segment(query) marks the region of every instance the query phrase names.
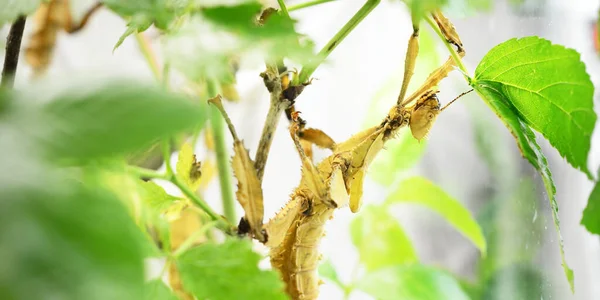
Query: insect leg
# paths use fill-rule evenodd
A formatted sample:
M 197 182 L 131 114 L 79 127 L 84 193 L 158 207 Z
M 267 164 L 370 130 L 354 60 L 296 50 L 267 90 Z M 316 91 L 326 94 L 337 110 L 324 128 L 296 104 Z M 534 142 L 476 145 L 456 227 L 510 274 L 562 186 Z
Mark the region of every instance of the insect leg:
M 330 199 L 328 188 L 322 175 L 310 159 L 306 154 L 300 142 L 298 135 L 300 126 L 298 118 L 299 111 L 292 114 L 292 122 L 290 126 L 290 134 L 302 161 L 302 182 L 308 189 L 311 192 L 314 199 L 322 202 L 327 206 L 331 208 L 336 208 L 337 206 L 335 202 Z
M 69 12 L 68 17 L 66 24 L 64 24 L 64 29 L 67 33 L 71 34 L 76 32 L 80 30 L 85 27 L 90 18 L 97 10 L 103 6 L 102 2 L 98 2 L 88 10 L 85 14 L 82 19 L 78 24 L 74 24 L 74 23 L 71 18 L 71 14 Z
M 412 21 L 413 27 L 413 32 L 409 39 L 405 60 L 404 73 L 402 85 L 400 93 L 397 102 L 399 104 L 403 101 L 411 78 L 414 73 L 415 66 L 418 53 L 419 49 L 419 44 L 418 40 L 420 27 L 419 20 L 415 20 L 413 17 Z
M 321 130 L 312 128 L 306 128 L 306 121 L 299 116 L 296 115 L 297 121 L 299 123 L 298 136 L 303 145 L 309 144 L 307 145 L 313 144 L 321 148 L 328 149 L 334 151 L 336 147 L 336 143 L 331 137 Z M 295 106 L 293 105 L 286 109 L 286 116 L 288 120 L 292 121 L 292 115 L 296 114 Z M 306 153 L 307 148 L 306 145 L 304 148 Z M 311 157 L 310 156 L 307 152 L 307 156 Z M 308 150 L 312 152 L 312 149 Z

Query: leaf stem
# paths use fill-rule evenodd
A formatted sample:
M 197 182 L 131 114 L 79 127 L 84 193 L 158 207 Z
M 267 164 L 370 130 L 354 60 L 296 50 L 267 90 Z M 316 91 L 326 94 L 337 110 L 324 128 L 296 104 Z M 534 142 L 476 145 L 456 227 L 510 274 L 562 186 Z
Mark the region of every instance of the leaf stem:
M 14 87 L 14 82 L 19 59 L 21 45 L 23 33 L 26 21 L 26 16 L 19 16 L 15 22 L 11 25 L 7 39 L 5 57 L 4 64 L 2 72 L 1 87 L 10 88 Z
M 289 6 L 288 8 L 288 12 L 297 10 L 313 6 L 329 2 L 337 1 L 335 0 L 312 0 L 314 1 L 309 1 L 302 3 L 294 5 Z
M 277 0 L 281 10 L 285 16 L 288 16 L 286 17 L 290 18 L 290 16 L 287 8 L 285 4 L 284 0 Z
M 236 218 L 231 176 L 232 173 L 230 169 L 229 160 L 225 138 L 223 119 L 220 112 L 216 107 L 209 105 L 209 117 L 212 131 L 212 135 L 215 146 L 215 150 L 217 162 L 217 167 L 221 192 L 224 215 L 230 222 L 234 222 Z M 207 85 L 208 97 L 215 97 L 218 93 L 218 88 L 216 82 L 208 80 Z
M 157 80 L 160 81 L 162 76 L 157 60 L 156 56 L 148 40 L 143 33 L 138 32 L 135 35 L 136 40 L 140 49 L 152 72 Z
M 316 56 L 314 60 L 307 65 L 303 67 L 299 74 L 294 81 L 295 85 L 306 82 L 318 67 L 328 56 L 343 40 L 381 1 L 382 0 L 367 0 L 367 1 L 356 14 L 352 17 L 320 51 Z
M 441 39 L 448 50 L 452 58 L 463 74 L 468 83 L 470 82 L 470 75 L 457 52 L 447 40 L 444 36 L 440 29 L 432 18 L 426 15 L 425 20 L 436 33 L 440 39 Z
M 213 211 L 211 207 L 198 195 L 195 193 L 184 183 L 181 180 L 177 175 L 174 174 L 170 176 L 170 181 L 180 189 L 183 194 L 209 215 L 209 216 L 213 221 L 217 221 L 222 219 L 217 213 Z

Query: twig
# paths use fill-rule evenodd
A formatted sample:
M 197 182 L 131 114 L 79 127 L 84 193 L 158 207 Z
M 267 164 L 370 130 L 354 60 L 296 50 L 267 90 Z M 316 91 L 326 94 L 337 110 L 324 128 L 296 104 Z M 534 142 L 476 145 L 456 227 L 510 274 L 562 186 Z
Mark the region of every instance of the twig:
M 232 175 L 225 139 L 223 119 L 218 109 L 213 106 L 208 107 L 213 140 L 215 145 L 215 150 L 217 162 L 217 167 L 222 198 L 223 210 L 225 217 L 231 222 L 236 220 L 235 206 L 231 179 Z M 208 84 L 207 88 L 208 96 L 212 98 L 218 94 L 218 87 L 216 83 L 212 81 L 208 81 L 207 84 Z
M 7 39 L 5 57 L 3 69 L 2 74 L 1 86 L 7 88 L 12 88 L 14 84 L 15 77 L 18 64 L 19 57 L 23 33 L 26 21 L 26 16 L 20 16 L 11 26 Z
M 294 81 L 294 85 L 306 82 L 316 69 L 353 29 L 377 6 L 382 0 L 368 0 L 361 8 L 320 51 L 317 55 L 316 58 L 307 65 L 303 67 L 299 75 Z
M 267 71 L 261 74 L 264 80 L 266 86 L 270 93 L 270 107 L 265 122 L 255 157 L 255 167 L 259 181 L 262 181 L 267 160 L 273 138 L 275 132 L 282 113 L 291 103 L 287 100 L 281 98 L 282 88 L 279 73 L 276 66 L 268 66 Z
M 314 1 L 309 1 L 302 3 L 294 5 L 292 5 L 288 7 L 288 12 L 297 10 L 313 6 L 329 2 L 337 1 L 335 0 L 312 0 Z

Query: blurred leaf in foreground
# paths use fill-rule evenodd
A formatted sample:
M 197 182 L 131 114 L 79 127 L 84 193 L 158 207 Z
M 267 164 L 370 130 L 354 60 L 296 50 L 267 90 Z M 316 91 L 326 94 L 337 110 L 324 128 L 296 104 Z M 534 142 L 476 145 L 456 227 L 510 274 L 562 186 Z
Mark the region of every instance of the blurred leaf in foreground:
M 256 1 L 248 1 L 247 3 L 230 6 L 217 6 L 201 8 L 198 13 L 194 14 L 178 28 L 170 33 L 165 40 L 165 52 L 167 59 L 172 66 L 184 74 L 192 81 L 198 81 L 209 78 L 229 83 L 233 82 L 234 70 L 231 66 L 231 58 L 242 59 L 249 57 L 262 60 L 277 57 L 286 57 L 300 64 L 306 64 L 314 56 L 313 43 L 303 36 L 294 31 L 295 21 L 278 14 L 272 14 L 263 25 L 259 25 L 257 21 L 263 5 Z
M 187 251 L 178 258 L 176 263 L 182 280 L 184 289 L 199 299 L 204 299 L 208 298 L 216 300 L 243 299 L 253 300 L 264 299 L 288 299 L 284 289 L 284 285 L 275 271 L 263 271 L 258 268 L 260 256 L 252 250 L 250 240 L 227 239 L 223 244 L 207 243 L 202 244 Z
M 141 299 L 144 271 L 141 233 L 133 222 L 126 209 L 116 198 L 101 190 L 82 186 L 78 183 L 61 181 L 52 176 L 53 180 L 46 181 L 53 187 L 41 185 L 36 187 L 15 185 L 7 186 L 3 182 L 0 193 L 0 249 L 4 260 L 0 269 L 0 294 L 6 299 Z
M 132 82 L 103 82 L 85 90 L 67 89 L 54 94 L 46 103 L 26 106 L 19 117 L 30 121 L 23 129 L 40 144 L 40 148 L 54 160 L 71 164 L 79 164 L 110 157 L 121 156 L 146 148 L 158 141 L 186 130 L 196 129 L 204 123 L 206 117 L 204 107 L 183 96 L 167 92 L 159 88 Z M 31 102 L 21 96 L 17 101 Z M 33 92 L 26 97 L 32 97 Z
M 175 296 L 168 286 L 160 279 L 156 279 L 150 281 L 145 284 L 144 289 L 144 295 L 143 300 L 178 300 L 179 298 Z
M 2 0 L 0 3 L 0 27 L 4 26 L 7 23 L 11 23 L 17 19 L 21 14 L 26 16 L 32 13 L 40 6 L 41 0 L 19 0 L 15 1 L 9 0 Z
M 583 213 L 581 224 L 591 233 L 595 234 L 600 235 L 600 181 L 597 181 L 592 191 L 589 196 L 588 203 Z M 599 174 L 600 176 L 600 169 Z
M 426 179 L 419 177 L 413 177 L 403 181 L 397 188 L 386 200 L 386 205 L 410 202 L 423 205 L 437 212 L 453 226 L 478 247 L 484 257 L 486 254 L 486 242 L 481 229 L 469 211 L 458 201 L 449 195 L 442 189 Z
M 370 205 L 365 208 L 352 222 L 350 227 L 352 240 L 359 253 L 360 261 L 366 266 L 367 270 L 375 270 L 386 266 L 400 264 L 416 262 L 418 258 L 410 240 L 396 219 L 388 213 L 384 207 Z
M 469 298 L 461 288 L 460 284 L 450 275 L 440 270 L 422 265 L 418 264 L 411 265 L 391 266 L 367 274 L 358 284 L 357 289 L 367 293 L 379 300 L 395 300 L 399 299 L 406 300 L 440 299 L 449 300 L 468 300 Z

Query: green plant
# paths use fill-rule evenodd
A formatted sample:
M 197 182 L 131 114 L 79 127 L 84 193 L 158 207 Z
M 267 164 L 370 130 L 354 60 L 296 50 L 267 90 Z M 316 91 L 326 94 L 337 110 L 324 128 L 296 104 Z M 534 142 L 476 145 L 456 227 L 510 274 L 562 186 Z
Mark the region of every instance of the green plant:
M 322 146 L 329 143 L 323 131 L 312 131 L 312 140 L 294 110 L 295 99 L 309 86 L 312 74 L 355 27 L 381 2 L 368 0 L 317 54 L 309 38 L 296 32 L 293 11 L 331 1 L 312 1 L 288 7 L 280 0 L 278 11 L 251 0 L 212 5 L 190 0 L 106 0 L 101 3 L 128 21 L 124 34 L 116 41 L 115 52 L 124 40 L 133 34 L 158 81 L 153 87 L 136 82 L 73 82 L 71 87 L 33 84 L 25 90 L 12 90 L 25 19 L 41 5 L 51 5 L 40 0 L 2 1 L 0 24 L 11 23 L 0 93 L 0 139 L 3 151 L 0 161 L 0 249 L 5 262 L 0 270 L 0 293 L 10 299 L 238 299 L 286 299 L 285 284 L 275 271 L 259 269 L 260 254 L 254 252 L 248 234 L 268 244 L 262 233 L 262 177 L 275 128 L 284 110 L 297 127 L 291 129 L 303 161 L 303 177 L 312 193 L 328 195 L 315 200 L 290 202 L 280 221 L 287 223 L 286 214 L 300 220 L 321 209 L 328 213 L 333 187 L 320 188 L 320 180 L 329 184 L 341 178 L 353 211 L 359 208 L 363 177 L 371 157 L 371 145 L 362 153 L 347 156 L 363 163 L 353 173 L 334 163 L 313 169 L 309 142 Z M 542 177 L 550 203 L 566 278 L 573 290 L 573 273 L 565 260 L 552 175 L 533 131 L 538 132 L 574 167 L 593 179 L 587 160 L 596 119 L 592 98 L 594 88 L 577 52 L 538 37 L 511 39 L 491 49 L 471 74 L 462 62 L 463 50 L 458 34 L 438 10 L 460 1 L 406 1 L 415 33 L 410 38 L 397 109 L 409 113 L 394 130 L 410 123 L 415 112 L 406 102 L 405 93 L 424 82 L 416 96 L 427 95 L 456 65 L 468 84 L 513 134 L 522 155 Z M 536 274 L 519 265 L 510 270 L 501 268 L 529 259 L 507 258 L 487 250 L 494 237 L 461 203 L 423 177 L 402 177 L 421 158 L 425 145 L 401 130 L 398 142 L 391 142 L 390 150 L 373 161 L 374 179 L 392 190 L 382 205 L 366 205 L 349 228 L 366 274 L 350 283 L 341 282 L 331 264 L 321 264 L 321 274 L 341 287 L 347 296 L 357 288 L 380 299 L 462 299 L 483 297 L 498 287 L 500 272 L 516 272 L 537 280 Z M 409 239 L 388 209 L 405 202 L 416 202 L 436 211 L 478 248 L 485 258 L 481 266 L 482 280 L 475 288 L 438 268 L 422 265 Z M 241 191 L 234 198 L 229 158 L 220 106 L 209 106 L 206 101 L 232 90 L 239 59 L 258 52 L 263 56 L 267 70 L 261 74 L 272 101 L 254 159 L 236 138 L 234 169 Z M 210 138 L 205 146 L 215 153 L 223 207 L 223 216 L 203 199 L 201 191 L 212 169 L 196 160 L 194 147 L 202 133 Z M 419 70 L 436 59 L 427 59 L 437 38 L 447 47 L 450 57 L 438 74 L 427 78 Z M 161 31 L 166 63 L 158 66 L 142 33 L 152 26 Z M 144 281 L 144 259 L 158 257 L 167 260 L 161 275 L 169 274 L 168 286 L 159 280 Z M 594 190 L 581 223 L 598 235 L 598 188 Z M 385 130 L 391 126 L 392 112 L 370 141 L 382 149 Z M 271 236 L 297 233 L 287 224 L 264 227 Z M 490 168 L 496 169 L 498 162 L 480 135 L 480 147 Z M 185 75 L 187 96 L 181 87 L 169 87 L 171 71 Z M 146 167 L 147 157 L 161 157 L 165 172 Z M 176 186 L 182 196 L 172 196 L 154 182 L 168 182 Z M 236 197 L 247 212 L 238 226 L 234 207 Z M 536 200 L 523 186 L 513 197 L 526 201 Z M 285 63 L 302 67 L 296 77 L 287 76 Z M 488 6 L 490 1 L 466 1 L 466 6 L 475 9 Z M 389 92 L 385 89 L 372 106 L 378 109 Z M 178 163 L 172 167 L 170 160 L 173 148 L 178 149 Z M 368 113 L 369 119 L 384 117 L 376 109 Z M 338 159 L 345 152 L 329 144 Z M 421 30 L 420 23 L 427 23 L 432 31 Z M 510 196 L 500 193 L 498 202 Z M 316 297 L 312 289 L 305 296 Z M 506 181 L 505 187 L 518 185 Z M 218 242 L 220 233 L 226 241 Z

